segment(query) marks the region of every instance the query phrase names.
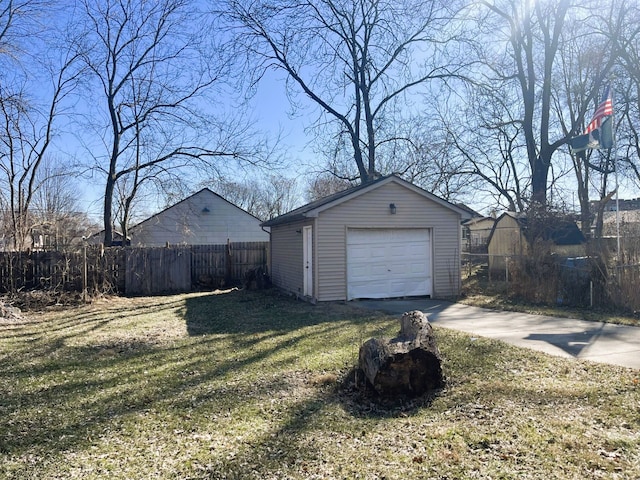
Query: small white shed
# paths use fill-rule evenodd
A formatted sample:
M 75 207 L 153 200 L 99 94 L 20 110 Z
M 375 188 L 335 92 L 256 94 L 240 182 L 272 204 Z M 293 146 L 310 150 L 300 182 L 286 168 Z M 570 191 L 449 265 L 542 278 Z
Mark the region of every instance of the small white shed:
M 452 297 L 460 292 L 460 275 L 461 219 L 469 218 L 466 211 L 396 176 L 391 175 L 308 204 L 262 224 L 271 229 L 271 277 L 274 284 L 284 290 L 313 301 L 350 300 L 360 298 L 387 298 L 413 296 Z

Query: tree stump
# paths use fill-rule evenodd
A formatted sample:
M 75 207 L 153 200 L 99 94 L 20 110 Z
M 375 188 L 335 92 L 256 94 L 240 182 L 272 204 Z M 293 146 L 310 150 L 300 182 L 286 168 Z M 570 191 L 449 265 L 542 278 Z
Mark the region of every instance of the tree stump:
M 387 396 L 400 394 L 417 396 L 444 386 L 444 379 L 441 366 L 441 357 L 433 333 L 432 327 L 424 313 L 417 311 L 405 312 L 400 320 L 401 328 L 398 337 L 388 340 L 383 340 L 372 338 L 362 345 L 359 352 L 359 365 L 368 381 L 379 394 Z

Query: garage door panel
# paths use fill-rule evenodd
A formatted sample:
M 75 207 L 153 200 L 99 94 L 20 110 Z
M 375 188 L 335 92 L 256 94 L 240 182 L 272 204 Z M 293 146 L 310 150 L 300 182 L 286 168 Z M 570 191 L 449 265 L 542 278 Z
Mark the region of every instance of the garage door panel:
M 352 277 L 354 281 L 365 278 L 368 276 L 369 267 L 363 266 L 358 266 L 360 267 L 356 267 L 352 268 L 351 273 Z
M 389 232 L 382 230 L 350 230 L 349 233 L 349 241 L 348 239 L 350 245 L 368 245 L 372 243 L 376 244 L 381 244 L 389 240 Z
M 410 249 L 403 245 L 390 245 L 388 251 L 389 249 L 389 255 L 393 258 L 405 258 L 407 254 L 407 251 L 410 250 Z
M 350 253 L 354 259 L 361 259 L 368 258 L 369 254 L 367 249 L 362 247 L 363 246 L 353 246 Z
M 411 272 L 412 274 L 419 275 L 424 275 L 426 276 L 428 274 L 427 265 L 412 263 L 408 268 Z
M 405 296 L 416 296 L 425 295 L 424 291 L 427 289 L 426 281 L 419 282 L 399 281 L 390 281 L 390 292 L 392 297 Z
M 423 242 L 426 229 L 389 229 L 387 234 L 389 239 L 392 241 L 398 241 L 402 243 L 413 242 Z
M 355 282 L 352 284 L 350 286 L 353 297 L 351 298 L 377 298 L 375 297 L 368 297 L 370 291 L 382 291 L 387 287 L 386 282 L 382 280 L 378 281 L 373 281 L 369 279 L 364 281 L 359 282 Z M 376 297 L 379 298 L 384 298 L 382 297 Z
M 423 253 L 424 251 L 425 246 L 429 246 L 428 245 L 422 244 L 410 244 L 406 247 L 412 255 L 419 255 Z
M 373 264 L 367 273 L 368 273 L 369 276 L 379 277 L 377 276 L 384 276 L 388 273 L 386 263 L 381 263 L 383 264 Z
M 358 298 L 379 298 L 427 295 L 432 294 L 430 229 L 349 229 L 347 237 L 347 295 L 349 299 Z

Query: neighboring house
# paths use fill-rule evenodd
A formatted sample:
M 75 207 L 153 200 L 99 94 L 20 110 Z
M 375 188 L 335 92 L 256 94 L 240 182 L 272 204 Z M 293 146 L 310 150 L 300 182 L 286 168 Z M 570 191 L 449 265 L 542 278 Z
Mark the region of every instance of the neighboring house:
M 90 236 L 86 239 L 86 242 L 91 245 L 98 245 L 104 243 L 104 230 L 101 231 Z M 124 238 L 122 233 L 118 231 L 114 230 L 113 233 L 113 237 L 112 246 L 119 246 L 130 245 L 130 238 L 124 243 Z
M 605 211 L 603 218 L 603 228 L 602 235 L 605 237 L 616 237 L 619 233 L 621 237 L 635 237 L 640 236 L 640 210 L 622 210 L 618 212 L 614 211 Z
M 504 272 L 506 258 L 511 257 L 524 256 L 530 253 L 530 233 L 528 229 L 528 221 L 525 214 L 512 212 L 506 212 L 497 218 L 488 240 L 489 268 L 492 272 Z M 542 237 L 545 241 L 549 241 L 552 246 L 552 253 L 565 257 L 584 256 L 586 239 L 574 221 L 565 220 L 554 222 L 546 227 L 542 233 Z
M 465 221 L 462 223 L 463 231 L 463 251 L 473 253 L 487 253 L 488 240 L 496 220 L 491 217 L 475 217 Z
M 460 269 L 461 219 L 469 216 L 464 210 L 396 176 L 392 175 L 344 191 L 308 204 L 262 224 L 271 228 L 271 279 L 274 284 L 284 290 L 311 301 L 327 301 L 414 296 L 451 297 L 460 293 Z
M 220 245 L 228 242 L 269 242 L 269 233 L 261 228 L 261 220 L 229 202 L 209 189 L 205 188 L 198 192 L 150 217 L 129 229 L 126 245 L 150 247 L 172 245 Z M 104 230 L 88 238 L 89 243 L 100 243 L 104 241 Z M 114 246 L 123 245 L 122 233 L 114 231 Z
M 608 200 L 604 207 L 604 212 L 627 211 L 640 210 L 640 198 L 633 199 L 617 199 L 619 200 L 612 199 Z M 600 201 L 590 201 L 591 210 L 596 211 L 601 203 Z
M 269 233 L 261 228 L 261 221 L 241 208 L 234 205 L 206 187 L 198 192 L 154 215 L 129 229 L 131 246 L 198 245 L 226 244 L 228 242 L 256 242 L 269 241 Z

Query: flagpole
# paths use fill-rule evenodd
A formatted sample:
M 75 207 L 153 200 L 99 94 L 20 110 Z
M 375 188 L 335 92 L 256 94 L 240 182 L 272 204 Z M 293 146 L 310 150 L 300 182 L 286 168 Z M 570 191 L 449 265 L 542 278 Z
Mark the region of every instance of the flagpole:
M 619 198 L 619 187 L 618 176 L 617 153 L 617 146 L 614 139 L 613 159 L 615 175 L 616 191 L 616 224 L 617 254 L 617 261 L 619 267 L 620 265 L 620 231 Z
M 613 109 L 613 88 L 612 86 L 610 92 L 612 104 L 611 119 L 611 126 L 613 150 L 613 163 L 615 175 L 616 197 L 616 249 L 617 255 L 616 255 L 618 267 L 621 267 L 620 254 L 620 226 L 619 203 L 619 178 L 618 171 L 617 152 L 618 148 L 616 139 L 616 135 L 614 119 L 614 115 L 615 109 Z M 612 81 L 611 85 L 613 85 Z
M 615 132 L 613 131 L 614 119 L 614 114 L 612 88 L 611 80 L 609 84 L 606 88 L 602 100 L 598 105 L 592 119 L 585 129 L 583 134 L 570 139 L 569 144 L 572 153 L 583 152 L 589 149 L 608 149 L 607 159 L 613 161 L 615 177 L 616 211 L 617 265 L 620 266 L 620 228 L 619 205 L 619 183 L 617 159 L 617 143 L 615 140 Z M 609 129 L 610 131 L 605 142 L 604 136 Z M 597 132 L 597 136 L 593 134 Z

